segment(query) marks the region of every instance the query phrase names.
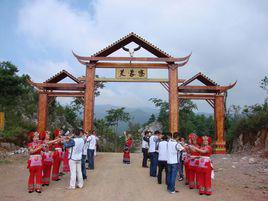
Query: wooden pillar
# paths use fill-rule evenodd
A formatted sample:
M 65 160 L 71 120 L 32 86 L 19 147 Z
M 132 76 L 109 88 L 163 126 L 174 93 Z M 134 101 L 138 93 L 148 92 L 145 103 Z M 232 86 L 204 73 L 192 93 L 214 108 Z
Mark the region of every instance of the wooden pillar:
M 37 130 L 40 131 L 44 131 L 46 130 L 47 120 L 48 99 L 47 94 L 43 93 L 39 93 L 38 108 L 38 121 Z
M 225 117 L 224 110 L 224 96 L 220 95 L 216 95 L 214 105 L 215 103 L 214 110 L 214 115 L 216 136 L 217 136 L 215 144 L 215 153 L 218 154 L 225 154 L 226 152 L 224 134 L 224 115 Z
M 84 115 L 83 128 L 85 132 L 89 132 L 89 131 L 93 130 L 94 112 L 94 87 L 95 69 L 95 63 L 90 63 L 86 68 L 86 77 L 85 81 L 86 87 L 85 91 L 84 104 Z
M 169 83 L 169 131 L 173 133 L 178 131 L 179 118 L 178 99 L 178 86 L 177 82 L 178 78 L 178 69 L 171 64 L 169 67 L 168 71 Z

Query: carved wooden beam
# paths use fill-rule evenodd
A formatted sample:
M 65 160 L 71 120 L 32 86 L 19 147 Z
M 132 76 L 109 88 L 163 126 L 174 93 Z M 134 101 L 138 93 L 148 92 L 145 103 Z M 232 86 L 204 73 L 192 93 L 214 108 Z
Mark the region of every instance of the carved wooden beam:
M 56 97 L 48 97 L 48 105 L 49 105 L 54 101 Z
M 213 104 L 210 100 L 206 99 L 206 100 L 210 106 L 214 109 L 214 102 Z
M 160 83 L 167 91 L 168 93 L 169 91 L 169 89 L 165 83 L 161 82 Z
M 202 100 L 213 100 L 215 99 L 215 95 L 201 94 L 179 94 L 179 99 L 187 99 Z
M 168 64 L 166 63 L 117 63 L 103 62 L 99 62 L 97 63 L 96 64 L 96 68 L 153 68 L 162 69 L 166 69 L 168 68 Z M 178 64 L 173 64 L 176 65 L 178 68 Z
M 84 97 L 84 93 L 78 92 L 43 92 L 45 93 L 50 97 Z
M 85 84 L 83 83 L 74 84 L 70 83 L 34 83 L 33 86 L 34 86 L 41 90 L 41 89 L 46 90 L 66 90 L 77 91 L 81 91 L 85 89 Z
M 236 82 L 234 84 L 227 86 L 178 86 L 178 91 L 181 92 L 185 92 L 202 93 L 221 93 L 226 91 L 230 89 L 235 86 Z
M 157 58 L 151 57 L 100 57 L 88 56 L 90 57 L 84 56 L 80 56 L 76 54 L 73 51 L 73 55 L 79 60 L 83 62 L 98 61 L 144 61 L 148 62 L 152 61 L 153 62 L 178 62 L 188 60 L 190 55 L 182 59 L 183 58 L 162 57 L 161 58 L 155 57 Z

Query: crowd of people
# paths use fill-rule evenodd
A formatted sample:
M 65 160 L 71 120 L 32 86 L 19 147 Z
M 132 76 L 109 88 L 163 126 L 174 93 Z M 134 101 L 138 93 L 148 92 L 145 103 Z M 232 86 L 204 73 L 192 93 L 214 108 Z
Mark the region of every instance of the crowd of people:
M 142 142 L 142 150 L 143 154 L 142 167 L 149 168 L 149 173 L 151 177 L 156 177 L 158 184 L 162 184 L 162 172 L 165 171 L 165 182 L 168 192 L 173 193 L 179 192 L 176 188 L 176 179 L 182 183 L 183 179 L 190 189 L 198 189 L 200 195 L 212 195 L 211 184 L 211 180 L 213 176 L 213 170 L 210 156 L 212 155 L 211 138 L 207 136 L 198 137 L 195 133 L 191 133 L 188 137 L 188 143 L 186 143 L 184 138 L 180 137 L 178 132 L 173 133 L 166 133 L 145 131 Z M 30 174 L 28 181 L 28 192 L 31 193 L 35 191 L 41 193 L 41 186 L 49 186 L 50 181 L 59 181 L 63 175 L 70 172 L 70 183 L 68 189 L 82 188 L 84 184 L 84 180 L 88 178 L 86 169 L 94 170 L 94 160 L 96 152 L 96 146 L 98 138 L 95 131 L 87 133 L 82 130 L 77 129 L 71 132 L 68 131 L 64 133 L 62 130 L 56 129 L 53 133 L 53 139 L 51 139 L 51 131 L 35 132 L 28 133 L 30 142 L 28 145 L 29 151 L 28 169 Z M 130 164 L 130 151 L 133 141 L 131 135 L 124 132 L 125 140 L 123 151 L 123 164 Z M 150 167 L 147 166 L 148 156 L 150 160 Z M 86 168 L 86 162 L 88 162 L 88 168 Z
M 82 188 L 85 179 L 87 179 L 87 173 L 86 169 L 94 170 L 94 157 L 96 153 L 96 145 L 98 138 L 95 131 L 88 133 L 84 132 L 83 130 L 77 129 L 71 132 L 68 131 L 64 133 L 61 129 L 56 129 L 53 133 L 53 139 L 51 139 L 51 131 L 35 132 L 29 132 L 28 136 L 30 143 L 28 144 L 29 154 L 28 166 L 26 167 L 29 169 L 28 190 L 29 193 L 35 192 L 40 193 L 42 192 L 41 186 L 49 186 L 50 180 L 55 181 L 59 181 L 63 175 L 70 172 L 70 184 L 68 189 Z M 88 161 L 88 168 L 86 168 L 86 161 Z
M 145 131 L 142 142 L 142 150 L 143 154 L 142 167 L 149 168 L 149 173 L 151 177 L 156 177 L 158 184 L 162 184 L 162 173 L 165 169 L 166 176 L 165 183 L 166 183 L 168 192 L 173 193 L 179 192 L 176 188 L 176 179 L 181 182 L 185 179 L 185 185 L 189 186 L 190 189 L 197 189 L 200 195 L 212 195 L 211 182 L 213 175 L 213 169 L 210 157 L 212 154 L 212 149 L 210 145 L 212 141 L 210 136 L 198 136 L 194 133 L 189 134 L 188 139 L 188 143 L 186 143 L 184 138 L 179 136 L 179 132 L 171 133 L 162 133 L 156 130 L 153 134 L 151 131 Z M 147 166 L 148 156 L 150 160 L 150 167 Z

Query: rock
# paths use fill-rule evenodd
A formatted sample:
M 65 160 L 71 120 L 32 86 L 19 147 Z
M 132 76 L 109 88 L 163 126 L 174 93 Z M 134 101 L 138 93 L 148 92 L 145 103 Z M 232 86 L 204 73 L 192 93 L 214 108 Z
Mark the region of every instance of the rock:
M 17 147 L 14 143 L 10 143 L 2 142 L 1 144 L 0 142 L 0 147 L 1 147 L 7 150 L 16 150 L 17 148 Z
M 257 170 L 259 173 L 268 173 L 268 169 L 266 167 L 265 169 Z
M 27 154 L 28 153 L 28 149 L 26 148 L 21 147 L 21 148 L 15 151 L 14 150 L 14 154 Z
M 163 127 L 161 123 L 157 121 L 153 122 L 148 125 L 147 125 L 143 128 L 139 129 L 139 132 L 143 134 L 146 130 L 149 130 L 153 132 L 157 130 L 162 131 Z
M 258 161 L 254 158 L 250 158 L 249 160 L 249 164 L 256 164 L 257 162 Z
M 242 160 L 246 160 L 247 158 L 247 156 L 245 156 L 240 159 Z

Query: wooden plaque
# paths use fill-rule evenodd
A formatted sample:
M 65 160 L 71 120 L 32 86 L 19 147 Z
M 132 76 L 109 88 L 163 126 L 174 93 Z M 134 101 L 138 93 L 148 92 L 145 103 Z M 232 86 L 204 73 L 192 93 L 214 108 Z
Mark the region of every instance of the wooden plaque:
M 118 68 L 117 70 L 116 68 L 116 73 L 115 77 L 118 79 L 147 79 L 148 77 L 148 70 L 143 68 Z

